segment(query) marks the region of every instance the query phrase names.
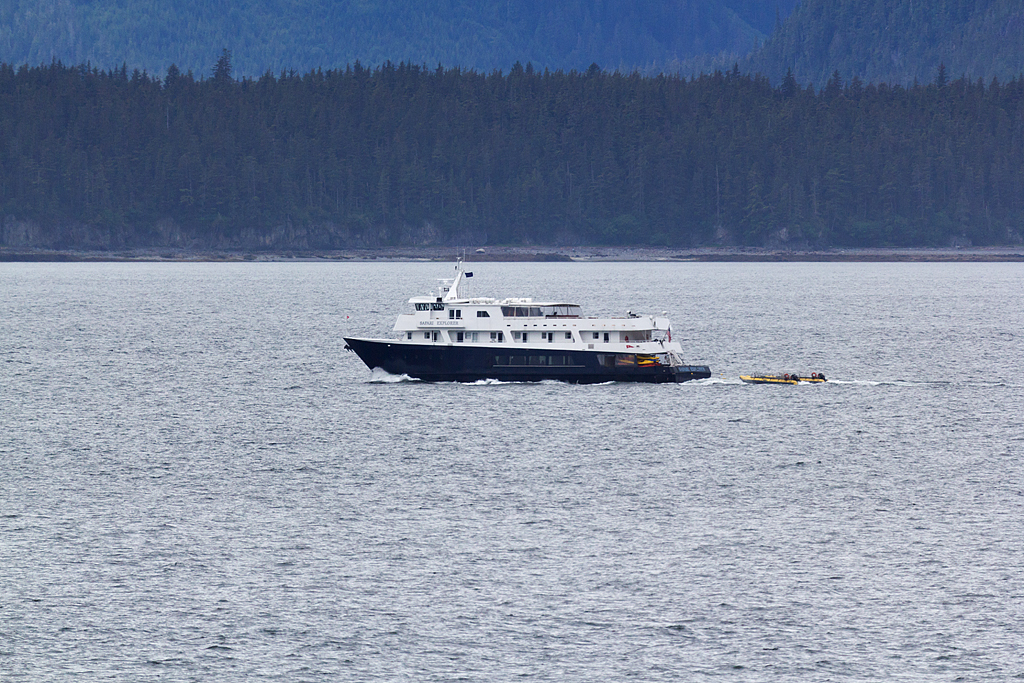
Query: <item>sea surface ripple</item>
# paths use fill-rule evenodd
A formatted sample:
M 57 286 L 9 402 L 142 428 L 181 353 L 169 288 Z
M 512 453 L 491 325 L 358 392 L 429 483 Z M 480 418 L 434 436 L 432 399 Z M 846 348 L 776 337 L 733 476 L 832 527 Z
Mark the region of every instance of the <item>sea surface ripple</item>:
M 0 681 L 122 680 L 729 681 L 1007 680 L 1024 678 L 1024 382 L 1024 267 L 1020 264 L 742 264 L 658 263 L 474 264 L 473 294 L 576 300 L 591 314 L 668 311 L 689 361 L 710 364 L 714 378 L 680 385 L 431 384 L 369 372 L 344 346 L 344 335 L 386 336 L 411 295 L 427 293 L 452 264 L 422 263 L 0 264 Z M 816 370 L 835 380 L 825 385 L 753 386 L 739 382 L 741 372 Z

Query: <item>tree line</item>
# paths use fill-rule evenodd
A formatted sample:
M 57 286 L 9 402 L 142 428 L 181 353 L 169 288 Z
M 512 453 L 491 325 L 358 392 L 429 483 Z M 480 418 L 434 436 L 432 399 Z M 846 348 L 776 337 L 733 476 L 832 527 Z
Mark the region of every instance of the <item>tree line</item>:
M 372 70 L 361 66 L 233 79 L 229 53 L 225 50 L 210 78 L 169 68 L 163 80 L 125 67 L 107 71 L 55 62 L 41 67 L 0 66 L 0 245 L 75 248 L 163 246 L 269 249 L 313 249 L 422 244 L 518 244 L 884 246 L 1013 243 L 1024 233 L 1024 82 L 950 80 L 943 69 L 933 83 L 909 87 L 843 82 L 836 73 L 821 90 L 802 87 L 790 73 L 776 88 L 766 78 L 733 70 L 692 78 L 585 71 L 541 71 L 517 63 L 507 74 L 386 63 Z

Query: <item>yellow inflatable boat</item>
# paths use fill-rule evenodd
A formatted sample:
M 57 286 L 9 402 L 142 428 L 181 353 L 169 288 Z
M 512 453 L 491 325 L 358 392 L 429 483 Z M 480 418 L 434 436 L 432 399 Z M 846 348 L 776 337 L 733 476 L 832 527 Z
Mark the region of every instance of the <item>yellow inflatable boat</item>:
M 740 378 L 744 383 L 761 384 L 797 384 L 801 382 L 814 383 L 822 383 L 827 381 L 824 374 L 815 372 L 806 374 L 787 373 L 772 375 L 741 375 Z

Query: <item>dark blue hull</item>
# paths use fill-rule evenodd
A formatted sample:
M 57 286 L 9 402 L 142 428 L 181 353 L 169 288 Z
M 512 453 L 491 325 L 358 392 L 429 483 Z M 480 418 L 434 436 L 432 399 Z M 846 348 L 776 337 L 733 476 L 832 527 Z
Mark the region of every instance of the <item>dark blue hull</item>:
M 555 347 L 486 347 L 465 345 L 409 344 L 398 341 L 345 338 L 347 344 L 370 369 L 379 368 L 391 374 L 406 375 L 426 381 L 471 382 L 488 379 L 503 381 L 532 381 L 553 380 L 574 383 L 597 383 L 615 381 L 660 383 L 680 382 L 711 377 L 708 366 L 685 366 L 608 364 L 609 356 L 616 356 L 605 352 L 559 349 Z

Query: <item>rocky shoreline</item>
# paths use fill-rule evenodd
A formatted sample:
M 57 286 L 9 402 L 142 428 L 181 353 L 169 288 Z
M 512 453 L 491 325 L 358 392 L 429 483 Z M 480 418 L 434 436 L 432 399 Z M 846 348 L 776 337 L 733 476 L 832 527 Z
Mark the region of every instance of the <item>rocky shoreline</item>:
M 805 251 L 758 248 L 696 248 L 692 249 L 636 247 L 498 247 L 464 249 L 466 261 L 519 262 L 617 262 L 697 261 L 701 262 L 1024 262 L 1024 247 L 950 248 L 893 248 L 809 250 Z M 269 252 L 233 250 L 216 251 L 210 250 L 140 249 L 111 251 L 92 251 L 0 248 L 0 262 L 268 262 L 313 261 L 452 261 L 463 253 L 462 249 L 432 247 L 359 249 L 328 251 L 291 251 Z

